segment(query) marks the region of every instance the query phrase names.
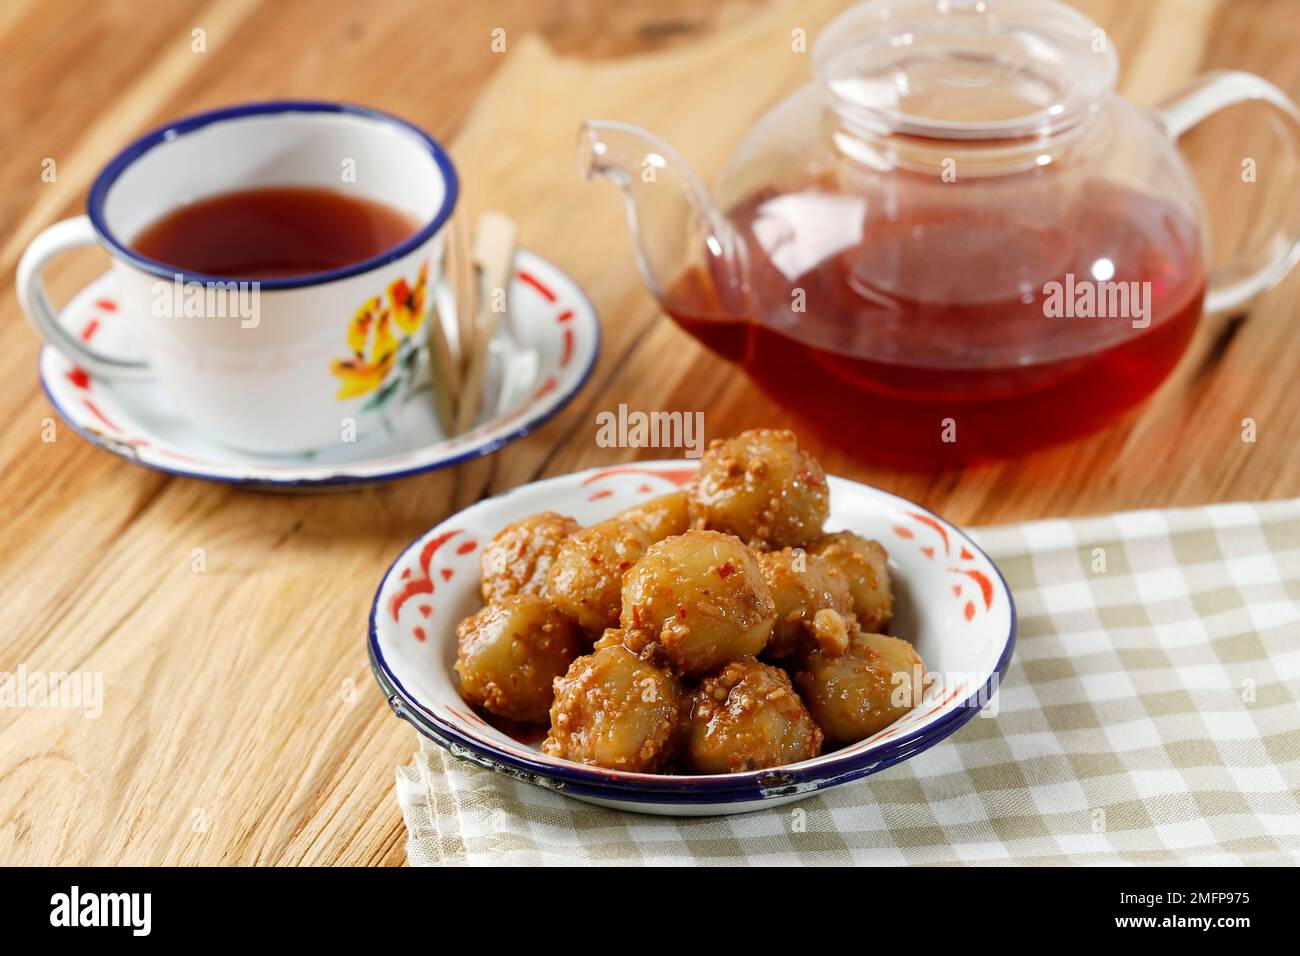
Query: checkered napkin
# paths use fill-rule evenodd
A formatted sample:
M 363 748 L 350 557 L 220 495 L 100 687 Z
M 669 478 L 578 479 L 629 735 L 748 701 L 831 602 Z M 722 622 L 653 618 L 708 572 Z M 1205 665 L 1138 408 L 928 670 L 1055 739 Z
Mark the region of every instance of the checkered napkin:
M 674 819 L 603 810 L 476 767 L 425 741 L 412 764 L 397 770 L 397 792 L 407 827 L 410 864 L 931 864 L 964 863 L 1073 864 L 1295 864 L 1300 851 L 1300 499 L 1293 501 L 1130 513 L 1075 521 L 1055 520 L 982 530 L 974 535 L 996 561 L 1013 589 L 1020 616 L 1018 646 L 991 718 L 978 717 L 935 747 L 883 771 L 787 806 L 727 817 Z

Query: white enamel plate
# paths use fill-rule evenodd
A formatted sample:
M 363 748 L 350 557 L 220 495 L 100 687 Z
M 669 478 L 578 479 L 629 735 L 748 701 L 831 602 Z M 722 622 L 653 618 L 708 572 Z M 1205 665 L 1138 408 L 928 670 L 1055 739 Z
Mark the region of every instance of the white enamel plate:
M 699 815 L 747 811 L 778 805 L 876 772 L 931 746 L 972 718 L 988 702 L 1010 660 L 1015 638 L 1015 611 L 1008 588 L 991 560 L 960 530 L 909 501 L 855 482 L 830 477 L 831 511 L 826 530 L 847 529 L 882 542 L 889 551 L 895 594 L 894 634 L 914 642 L 933 681 L 922 703 L 889 727 L 851 746 L 791 766 L 726 775 L 688 776 L 627 773 L 586 766 L 539 753 L 536 744 L 517 741 L 486 724 L 460 697 L 452 668 L 456 655 L 455 624 L 481 606 L 478 561 L 483 547 L 505 524 L 547 509 L 571 515 L 585 526 L 687 483 L 696 470 L 693 462 L 651 462 L 583 472 L 537 482 L 472 506 L 429 531 L 398 556 L 380 584 L 371 612 L 369 646 L 374 674 L 395 712 L 452 753 L 493 769 L 589 802 L 649 813 Z

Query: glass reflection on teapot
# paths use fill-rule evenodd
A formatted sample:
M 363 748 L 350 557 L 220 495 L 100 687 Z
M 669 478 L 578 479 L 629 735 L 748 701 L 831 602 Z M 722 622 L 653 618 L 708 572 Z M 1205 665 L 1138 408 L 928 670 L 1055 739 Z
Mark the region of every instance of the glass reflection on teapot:
M 640 272 L 668 314 L 715 353 L 742 366 L 764 391 L 828 437 L 866 458 L 916 468 L 1014 456 L 1100 429 L 1146 397 L 1166 378 L 1187 347 L 1203 309 L 1228 309 L 1280 279 L 1297 259 L 1297 239 L 1279 223 L 1271 241 L 1207 276 L 1205 218 L 1193 177 L 1175 145 L 1178 135 L 1213 112 L 1243 100 L 1263 100 L 1285 119 L 1292 147 L 1300 138 L 1300 112 L 1276 87 L 1247 73 L 1213 73 L 1155 112 L 1143 112 L 1114 93 L 1118 60 L 1103 31 L 1069 7 L 1051 0 L 877 0 L 854 7 L 827 26 L 814 49 L 815 81 L 776 106 L 743 138 L 711 197 L 678 152 L 650 133 L 619 122 L 589 121 L 580 132 L 580 163 L 588 176 L 610 178 L 626 194 Z

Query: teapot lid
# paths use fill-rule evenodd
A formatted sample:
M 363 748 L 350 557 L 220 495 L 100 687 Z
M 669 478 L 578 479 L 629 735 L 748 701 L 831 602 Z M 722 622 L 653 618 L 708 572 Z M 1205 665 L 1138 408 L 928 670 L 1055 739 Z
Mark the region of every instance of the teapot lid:
M 1056 0 L 871 0 L 842 13 L 823 30 L 814 49 L 815 70 L 829 105 L 846 120 L 869 131 L 945 139 L 988 140 L 1044 136 L 1074 125 L 1097 108 L 1103 95 L 1113 88 L 1119 63 L 1104 31 L 1078 12 Z

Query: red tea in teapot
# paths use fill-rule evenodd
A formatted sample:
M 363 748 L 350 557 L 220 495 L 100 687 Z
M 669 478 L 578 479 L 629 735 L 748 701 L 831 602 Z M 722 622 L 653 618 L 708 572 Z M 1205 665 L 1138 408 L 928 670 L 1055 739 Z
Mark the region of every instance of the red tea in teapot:
M 1116 419 L 1160 384 L 1186 349 L 1201 313 L 1205 284 L 1199 232 L 1191 220 L 1168 203 L 1107 183 L 1091 183 L 1073 198 L 1078 208 L 1066 216 L 985 205 L 899 203 L 904 212 L 892 217 L 885 202 L 876 216 L 865 199 L 813 186 L 800 192 L 757 192 L 727 212 L 747 250 L 751 302 L 764 304 L 760 314 L 729 314 L 708 271 L 694 268 L 676 279 L 664 297 L 668 311 L 685 330 L 744 369 L 772 398 L 839 444 L 873 460 L 910 467 L 953 465 L 1015 455 L 1088 433 Z
M 705 344 L 738 363 L 777 401 L 859 456 L 907 466 L 931 467 L 1012 456 L 1089 433 L 1113 421 L 1155 389 L 1187 348 L 1206 298 L 1204 204 L 1179 142 L 1184 133 L 1232 103 L 1271 103 L 1273 126 L 1300 136 L 1294 104 L 1264 79 L 1233 71 L 1199 78 L 1152 110 L 1140 108 L 1116 93 L 1119 58 L 1104 30 L 1060 0 L 867 0 L 849 7 L 824 28 L 810 52 L 811 80 L 771 106 L 737 139 L 710 192 L 679 151 L 649 131 L 618 120 L 588 119 L 577 140 L 580 170 L 616 186 L 625 199 L 642 275 L 668 313 Z M 1294 226 L 1269 207 L 1251 237 L 1272 236 L 1224 264 L 1231 279 L 1208 293 L 1216 310 L 1238 306 L 1285 275 L 1296 240 Z

